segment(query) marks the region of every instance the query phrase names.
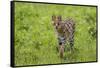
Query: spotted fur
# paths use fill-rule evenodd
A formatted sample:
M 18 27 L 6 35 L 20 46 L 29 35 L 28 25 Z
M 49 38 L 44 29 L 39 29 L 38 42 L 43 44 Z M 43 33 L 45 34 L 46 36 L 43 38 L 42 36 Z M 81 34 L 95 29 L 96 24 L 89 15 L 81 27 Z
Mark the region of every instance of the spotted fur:
M 59 45 L 59 49 L 60 57 L 63 57 L 64 49 L 66 41 L 68 43 L 69 41 L 71 49 L 73 48 L 74 42 L 74 33 L 75 27 L 75 23 L 72 18 L 67 18 L 66 20 L 62 20 L 62 17 L 60 16 L 52 16 L 52 18 L 53 24 L 56 30 L 58 38 Z

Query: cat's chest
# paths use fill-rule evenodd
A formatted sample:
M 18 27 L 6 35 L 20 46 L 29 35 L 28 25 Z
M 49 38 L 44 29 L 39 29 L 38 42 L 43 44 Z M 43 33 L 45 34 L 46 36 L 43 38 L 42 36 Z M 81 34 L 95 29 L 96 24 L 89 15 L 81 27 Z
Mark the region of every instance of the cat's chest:
M 64 35 L 69 36 L 69 33 L 66 27 L 62 26 L 61 28 L 57 29 L 57 31 L 58 35 L 63 37 L 66 36 Z
M 61 29 L 57 29 L 57 31 L 58 35 L 63 36 L 64 36 L 64 32 L 65 34 L 64 29 L 65 28 L 59 28 Z
M 60 28 L 56 30 L 58 31 L 56 32 L 60 33 L 64 33 L 64 29 Z

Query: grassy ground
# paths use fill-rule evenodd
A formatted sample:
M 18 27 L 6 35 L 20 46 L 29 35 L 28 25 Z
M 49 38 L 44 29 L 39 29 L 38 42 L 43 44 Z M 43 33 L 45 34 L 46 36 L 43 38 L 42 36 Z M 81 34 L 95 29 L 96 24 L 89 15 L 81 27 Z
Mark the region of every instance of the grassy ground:
M 96 7 L 75 6 L 65 5 L 52 5 L 48 4 L 46 5 L 42 4 L 30 3 L 21 3 L 16 2 L 15 5 L 15 42 L 15 64 L 16 66 L 25 65 L 31 65 L 48 64 L 66 63 L 79 62 L 96 61 Z M 51 18 L 53 14 L 58 15 L 64 16 L 63 17 L 63 19 L 66 19 L 66 17 L 70 17 L 74 19 L 76 21 L 75 30 L 75 35 L 74 39 L 75 39 L 74 47 L 74 51 L 73 53 L 69 53 L 71 52 L 67 50 L 68 49 L 67 46 L 64 54 L 64 59 L 60 59 L 59 56 L 57 49 L 56 51 L 56 46 L 58 46 L 58 42 L 56 36 L 54 28 L 51 22 Z

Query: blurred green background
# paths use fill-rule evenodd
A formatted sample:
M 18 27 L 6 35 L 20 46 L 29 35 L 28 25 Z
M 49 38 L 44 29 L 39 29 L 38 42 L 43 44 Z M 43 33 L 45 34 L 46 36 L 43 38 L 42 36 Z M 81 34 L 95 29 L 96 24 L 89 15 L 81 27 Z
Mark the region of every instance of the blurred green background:
M 15 23 L 14 21 L 15 27 L 15 46 L 14 44 L 15 52 L 15 64 L 16 66 L 29 65 L 49 64 L 65 63 L 82 62 L 96 61 L 96 24 L 96 7 L 82 6 L 63 5 L 48 4 L 30 3 L 19 2 L 15 2 Z M 52 15 L 61 15 L 63 18 L 64 21 L 67 17 L 70 17 L 74 19 L 75 21 L 75 29 L 74 46 L 74 51 L 75 52 L 71 53 L 66 49 L 66 51 L 64 53 L 64 59 L 61 59 L 60 60 L 58 50 L 57 52 L 56 48 L 58 45 L 57 34 L 56 36 L 55 30 L 52 24 L 52 20 L 51 19 Z

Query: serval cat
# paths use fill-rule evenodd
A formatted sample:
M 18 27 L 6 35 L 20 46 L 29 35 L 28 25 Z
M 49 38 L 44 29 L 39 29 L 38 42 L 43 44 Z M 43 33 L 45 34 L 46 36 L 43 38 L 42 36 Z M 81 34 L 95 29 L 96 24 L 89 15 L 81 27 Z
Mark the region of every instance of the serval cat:
M 53 22 L 52 22 L 56 30 L 57 35 L 59 44 L 58 51 L 59 49 L 60 58 L 64 58 L 63 57 L 65 46 L 66 41 L 68 43 L 69 41 L 71 51 L 73 49 L 74 41 L 74 35 L 75 25 L 75 21 L 74 23 L 73 19 L 69 18 L 65 20 L 64 19 L 63 21 L 61 16 L 54 16 L 53 14 L 52 19 Z

